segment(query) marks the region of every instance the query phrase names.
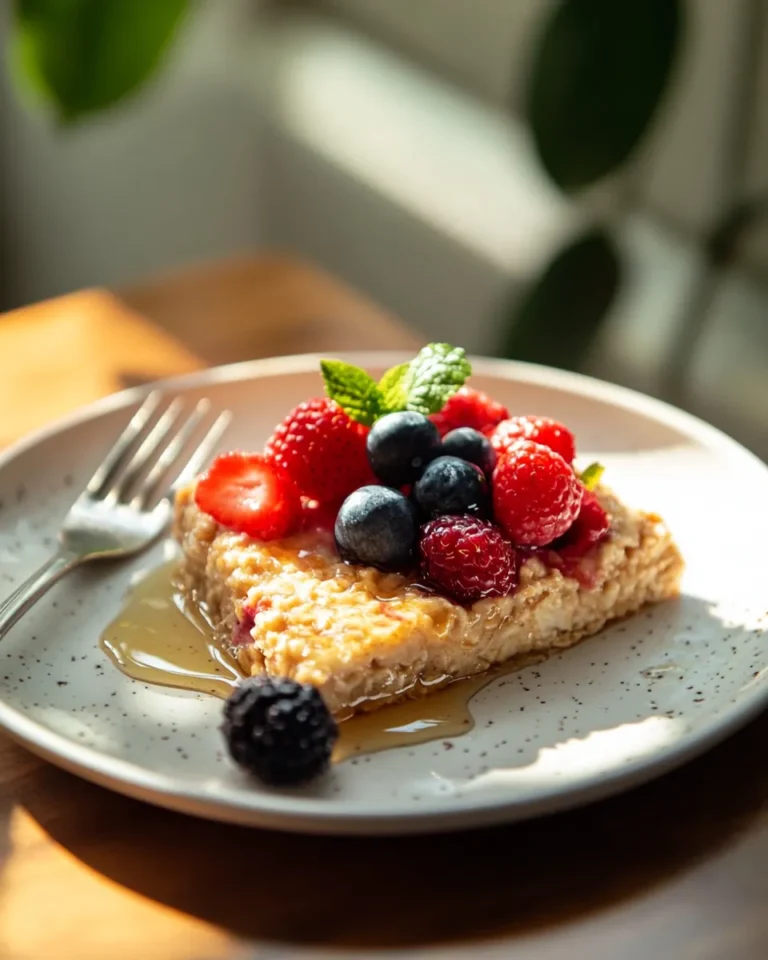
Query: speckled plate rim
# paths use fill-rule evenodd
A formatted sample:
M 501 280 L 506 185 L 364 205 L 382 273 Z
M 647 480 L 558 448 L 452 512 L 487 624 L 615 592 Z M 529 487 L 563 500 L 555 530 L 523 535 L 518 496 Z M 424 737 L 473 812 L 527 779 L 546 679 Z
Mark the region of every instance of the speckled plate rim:
M 96 749 L 80 745 L 29 718 L 0 699 L 0 727 L 35 754 L 83 778 L 126 795 L 187 814 L 246 825 L 320 834 L 403 834 L 475 827 L 530 818 L 572 808 L 618 793 L 670 771 L 722 741 L 768 707 L 768 671 L 763 670 L 748 686 L 739 700 L 692 731 L 621 768 L 593 775 L 576 785 L 543 788 L 539 794 L 524 800 L 477 799 L 456 810 L 437 803 L 421 805 L 411 813 L 394 815 L 385 807 L 368 806 L 365 813 L 337 812 L 313 798 L 255 790 L 246 803 L 184 784 L 174 777 L 148 771 L 137 764 L 107 756 Z M 471 357 L 475 373 L 577 394 L 639 413 L 675 429 L 708 448 L 743 461 L 745 468 L 762 472 L 768 488 L 768 467 L 747 449 L 711 425 L 664 402 L 587 376 L 520 362 Z M 175 393 L 207 386 L 316 370 L 321 354 L 303 354 L 243 362 L 162 380 L 114 394 L 79 409 L 24 438 L 0 452 L 0 470 L 25 451 L 63 432 L 104 414 L 136 405 L 152 388 Z M 373 351 L 337 354 L 342 358 L 363 366 L 392 365 L 408 358 L 401 352 Z

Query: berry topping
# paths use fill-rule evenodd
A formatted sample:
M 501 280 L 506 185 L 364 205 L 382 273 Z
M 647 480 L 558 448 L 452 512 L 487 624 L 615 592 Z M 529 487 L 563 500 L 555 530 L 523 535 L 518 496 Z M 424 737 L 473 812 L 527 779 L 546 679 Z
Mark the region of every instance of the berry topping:
M 608 515 L 593 492 L 585 490 L 580 511 L 575 521 L 565 534 L 552 544 L 553 549 L 558 551 L 565 559 L 579 559 L 593 546 L 604 538 L 610 527 L 610 521 Z
M 375 422 L 368 435 L 367 442 L 368 459 L 375 474 L 385 484 L 399 487 L 418 478 L 426 465 L 440 453 L 440 439 L 436 427 L 423 415 L 409 410 L 385 415 Z
M 509 411 L 501 404 L 493 400 L 483 392 L 465 386 L 461 388 L 448 399 L 440 411 L 429 417 L 437 427 L 441 436 L 459 427 L 470 427 L 481 432 L 488 432 L 497 424 L 509 417 Z
M 400 492 L 383 486 L 365 486 L 352 493 L 341 506 L 335 524 L 335 540 L 340 555 L 347 563 L 371 565 L 386 570 L 405 570 L 413 564 L 417 530 L 416 513 L 412 503 Z
M 427 581 L 461 603 L 471 603 L 482 598 L 508 595 L 517 585 L 517 559 L 515 549 L 498 528 L 490 523 L 471 516 L 445 516 L 431 521 L 423 528 L 420 546 L 422 572 Z
M 487 437 L 475 429 L 468 427 L 460 427 L 451 431 L 444 436 L 442 442 L 442 454 L 460 458 L 478 466 L 490 477 L 497 459 L 496 454 Z
M 496 519 L 513 541 L 519 545 L 543 546 L 564 534 L 571 526 L 579 513 L 584 489 L 573 470 L 560 454 L 545 446 L 526 440 L 520 440 L 509 448 L 500 458 L 493 475 L 493 504 Z
M 366 457 L 366 443 L 367 429 L 350 418 L 334 401 L 326 398 L 308 400 L 296 407 L 276 429 L 266 448 L 267 455 L 290 475 L 303 495 L 322 502 L 339 502 L 356 488 L 374 480 Z
M 300 522 L 301 502 L 297 488 L 286 472 L 262 455 L 234 452 L 219 456 L 213 463 L 206 474 L 198 481 L 195 492 L 195 501 L 200 510 L 208 514 L 224 526 L 261 540 L 277 539 L 288 535 L 296 530 Z
M 598 462 L 593 462 L 580 473 L 580 480 L 588 491 L 594 491 L 599 484 L 605 469 L 603 465 Z
M 430 518 L 448 514 L 467 514 L 483 515 L 487 513 L 488 495 L 488 486 L 480 468 L 470 462 L 451 456 L 441 456 L 431 462 L 414 486 L 413 496 L 423 515 Z
M 236 620 L 232 630 L 230 641 L 232 646 L 235 647 L 251 644 L 252 638 L 251 631 L 255 624 L 256 608 L 244 605 L 241 611 L 240 618 Z
M 492 445 L 498 455 L 503 453 L 515 442 L 521 439 L 529 440 L 550 448 L 561 455 L 570 464 L 576 455 L 574 435 L 567 428 L 558 422 L 545 417 L 522 416 L 508 419 L 498 424 L 489 437 Z
M 230 754 L 235 762 L 266 783 L 274 785 L 294 785 L 308 781 L 325 770 L 329 763 L 333 746 L 338 736 L 337 726 L 318 690 L 291 680 L 257 677 L 240 683 L 225 703 L 222 729 Z
M 459 389 L 470 374 L 472 369 L 463 349 L 447 343 L 430 343 L 423 347 L 412 361 L 399 364 L 387 370 L 377 383 L 365 370 L 341 360 L 322 360 L 320 365 L 327 395 L 339 404 L 354 420 L 369 426 L 385 414 L 408 410 L 428 415 L 441 410 L 447 399 Z
M 301 528 L 305 531 L 315 531 L 332 532 L 334 527 L 340 504 L 336 502 L 330 503 L 322 503 L 316 500 L 302 498 L 302 519 Z

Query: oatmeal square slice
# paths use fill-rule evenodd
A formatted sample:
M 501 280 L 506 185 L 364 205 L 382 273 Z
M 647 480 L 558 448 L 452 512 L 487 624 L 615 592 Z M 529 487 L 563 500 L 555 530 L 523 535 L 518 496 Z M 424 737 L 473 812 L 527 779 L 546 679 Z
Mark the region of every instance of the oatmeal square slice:
M 480 600 L 467 607 L 422 589 L 410 578 L 341 562 L 330 534 L 307 533 L 264 543 L 224 528 L 195 505 L 193 484 L 178 492 L 173 530 L 182 550 L 180 581 L 186 595 L 204 606 L 219 643 L 234 654 L 245 674 L 286 677 L 318 687 L 331 711 L 340 718 L 408 697 L 421 695 L 453 680 L 475 675 L 521 654 L 556 652 L 598 632 L 607 622 L 677 594 L 684 562 L 660 518 L 627 508 L 604 487 L 597 494 L 611 521 L 611 534 L 586 557 L 580 576 L 567 576 L 531 555 L 521 567 L 519 588 L 511 595 Z

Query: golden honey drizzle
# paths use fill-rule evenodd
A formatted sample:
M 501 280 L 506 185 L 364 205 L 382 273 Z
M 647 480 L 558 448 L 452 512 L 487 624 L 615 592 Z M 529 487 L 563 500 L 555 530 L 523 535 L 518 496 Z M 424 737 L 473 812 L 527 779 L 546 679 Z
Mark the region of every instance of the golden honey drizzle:
M 472 696 L 494 679 L 489 674 L 454 682 L 440 690 L 412 699 L 385 706 L 369 713 L 358 714 L 340 723 L 338 740 L 332 757 L 338 762 L 352 757 L 397 747 L 410 746 L 440 739 L 449 739 L 468 732 L 474 727 L 474 720 L 468 706 Z
M 100 645 L 115 665 L 125 674 L 137 680 L 210 694 L 226 699 L 242 675 L 236 661 L 213 642 L 212 632 L 203 610 L 186 602 L 174 581 L 176 562 L 158 568 L 133 585 L 122 609 L 100 638 Z
M 226 698 L 243 675 L 235 659 L 214 643 L 212 630 L 203 609 L 187 602 L 175 583 L 176 560 L 158 568 L 133 585 L 119 614 L 101 636 L 100 645 L 119 670 L 131 678 L 154 684 L 179 688 Z M 541 658 L 518 659 L 514 664 L 471 678 L 454 682 L 434 692 L 344 720 L 339 726 L 340 735 L 333 756 L 335 762 L 377 751 L 455 737 L 471 730 L 475 723 L 468 705 L 475 694 L 493 680 Z

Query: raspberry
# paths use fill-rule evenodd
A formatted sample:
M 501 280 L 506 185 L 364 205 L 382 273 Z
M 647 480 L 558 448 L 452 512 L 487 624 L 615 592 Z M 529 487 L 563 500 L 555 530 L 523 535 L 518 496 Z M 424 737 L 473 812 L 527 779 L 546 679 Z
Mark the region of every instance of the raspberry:
M 467 515 L 459 516 L 442 516 L 427 523 L 423 528 L 420 542 L 421 570 L 427 581 L 462 603 L 470 603 L 482 598 L 508 595 L 516 588 L 518 577 L 518 563 L 515 549 L 494 524 Z
M 574 436 L 570 430 L 558 422 L 545 417 L 521 416 L 505 420 L 498 424 L 490 435 L 491 444 L 498 455 L 502 454 L 516 441 L 522 439 L 530 440 L 548 447 L 561 455 L 569 464 L 573 462 L 576 454 Z
M 560 455 L 547 447 L 527 440 L 520 440 L 510 447 L 500 458 L 493 475 L 493 504 L 497 521 L 515 543 L 522 545 L 543 546 L 564 534 L 571 526 L 579 513 L 584 489 L 573 470 Z
M 441 437 L 454 429 L 461 427 L 470 427 L 482 433 L 490 430 L 501 421 L 509 418 L 509 412 L 506 407 L 492 399 L 484 393 L 469 387 L 462 387 L 448 399 L 442 409 L 428 418 L 438 427 Z
M 552 548 L 557 551 L 566 559 L 579 559 L 594 545 L 604 538 L 610 527 L 610 523 L 608 515 L 593 492 L 584 490 L 581 508 L 577 517 L 573 524 L 565 534 L 552 544 Z
M 200 510 L 214 518 L 219 524 L 261 540 L 279 539 L 291 533 L 299 526 L 301 506 L 299 493 L 290 477 L 279 467 L 269 461 L 262 455 L 233 452 L 218 457 L 197 484 L 195 492 L 195 501 Z
M 376 482 L 368 462 L 366 447 L 367 428 L 353 420 L 333 401 L 327 398 L 308 400 L 296 407 L 276 429 L 266 448 L 266 455 L 290 475 L 304 496 L 323 502 L 339 502 L 360 486 Z

